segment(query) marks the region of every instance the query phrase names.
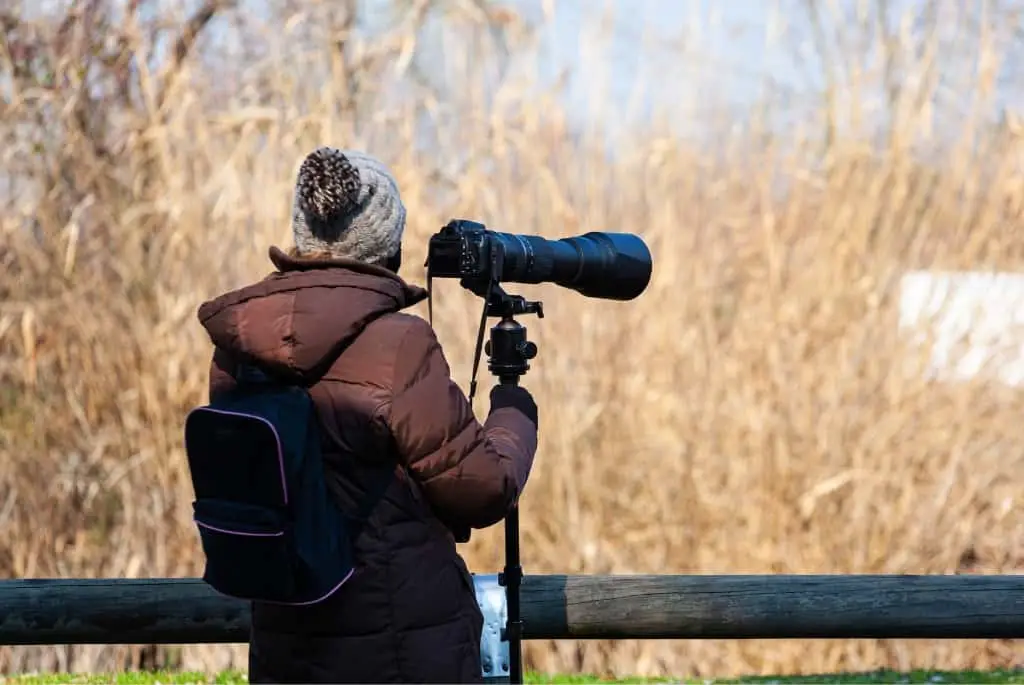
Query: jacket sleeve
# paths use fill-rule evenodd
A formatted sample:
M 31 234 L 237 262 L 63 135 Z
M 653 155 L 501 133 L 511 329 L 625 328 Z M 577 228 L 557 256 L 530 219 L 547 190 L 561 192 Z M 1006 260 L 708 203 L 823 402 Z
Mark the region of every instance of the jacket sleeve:
M 389 425 L 404 465 L 420 486 L 439 518 L 453 529 L 484 528 L 501 521 L 516 501 L 526 482 L 537 446 L 536 426 L 521 411 L 507 406 L 494 409 L 483 426 L 476 420 L 467 397 L 451 378 L 450 369 L 432 328 L 425 321 L 419 320 L 405 332 L 398 350 L 389 420 Z

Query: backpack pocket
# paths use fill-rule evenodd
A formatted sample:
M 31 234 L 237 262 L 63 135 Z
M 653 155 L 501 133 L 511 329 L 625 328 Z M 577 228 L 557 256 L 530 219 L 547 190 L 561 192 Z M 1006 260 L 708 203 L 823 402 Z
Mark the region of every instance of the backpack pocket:
M 291 596 L 296 587 L 295 569 L 293 565 L 292 534 L 284 514 L 270 507 L 219 499 L 206 498 L 194 501 L 194 521 L 198 528 L 206 562 L 203 580 L 221 593 L 243 599 L 282 600 Z

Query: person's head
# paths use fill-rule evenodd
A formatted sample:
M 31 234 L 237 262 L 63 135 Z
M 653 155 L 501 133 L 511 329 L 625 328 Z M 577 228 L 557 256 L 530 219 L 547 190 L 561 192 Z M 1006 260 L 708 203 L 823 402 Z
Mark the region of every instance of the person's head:
M 401 243 L 405 225 L 406 211 L 401 199 L 397 183 L 382 162 L 362 152 L 320 146 L 304 159 L 297 174 L 292 211 L 293 254 L 300 257 L 319 258 L 343 258 L 384 267 L 397 273 L 401 262 Z

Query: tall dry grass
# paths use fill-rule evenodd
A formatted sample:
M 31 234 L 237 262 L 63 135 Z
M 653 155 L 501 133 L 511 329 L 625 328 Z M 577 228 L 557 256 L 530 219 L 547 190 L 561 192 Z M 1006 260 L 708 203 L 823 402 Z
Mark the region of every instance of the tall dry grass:
M 2 18 L 4 210 L 0 219 L 0 571 L 5 576 L 189 576 L 201 571 L 180 431 L 186 410 L 204 400 L 209 347 L 193 315 L 199 302 L 268 272 L 267 246 L 288 243 L 290 189 L 298 160 L 319 143 L 370 149 L 393 165 L 409 209 L 406 277 L 418 281 L 425 238 L 452 216 L 475 217 L 499 229 L 557 237 L 594 229 L 637 231 L 656 255 L 653 283 L 632 303 L 591 302 L 554 288 L 522 288 L 545 299 L 548 318 L 526 322 L 541 352 L 525 381 L 539 400 L 543 433 L 536 469 L 522 504 L 523 559 L 529 573 L 1013 573 L 1023 568 L 1024 396 L 995 384 L 927 382 L 904 368 L 913 357 L 895 333 L 898 276 L 909 267 L 1018 268 L 1024 256 L 1020 129 L 966 118 L 929 147 L 930 163 L 916 161 L 907 142 L 921 121 L 903 114 L 882 147 L 833 125 L 832 108 L 805 129 L 771 132 L 758 111 L 739 122 L 723 121 L 713 154 L 685 142 L 662 123 L 632 130 L 610 157 L 596 123 L 581 134 L 556 94 L 529 92 L 501 67 L 508 49 L 530 57 L 530 35 L 509 10 L 456 9 L 441 17 L 431 3 L 414 3 L 374 40 L 359 39 L 350 4 L 282 3 L 282 24 L 261 27 L 247 13 L 218 5 L 171 23 L 163 40 L 142 14 L 118 15 L 101 2 L 87 2 L 62 17 L 29 21 L 9 13 Z M 866 641 L 531 643 L 526 652 L 531 669 L 714 676 L 892 667 L 983 667 L 1013 664 L 1013 644 L 997 641 Z M 244 648 L 201 646 L 157 651 L 117 647 L 4 648 L 0 653 L 3 670 L 93 670 L 165 663 L 193 668 L 244 667 Z M 452 284 L 440 283 L 435 320 L 456 373 L 466 381 L 478 304 Z M 475 571 L 490 572 L 500 567 L 501 527 L 479 534 L 464 552 Z M 447 33 L 432 73 L 412 58 L 432 25 Z M 203 42 L 220 21 L 220 38 Z

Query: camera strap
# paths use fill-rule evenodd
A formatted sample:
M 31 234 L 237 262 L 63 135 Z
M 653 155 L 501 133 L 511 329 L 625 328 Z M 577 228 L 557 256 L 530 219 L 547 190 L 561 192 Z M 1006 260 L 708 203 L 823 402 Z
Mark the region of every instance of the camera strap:
M 485 298 L 477 335 L 470 385 L 470 389 L 468 397 L 470 403 L 472 403 L 476 391 L 477 383 L 477 374 L 483 346 L 483 340 L 486 323 L 488 307 L 488 303 Z
M 489 304 L 488 299 L 484 298 L 475 348 L 468 396 L 468 400 L 472 404 L 476 391 L 478 370 L 483 348 L 483 341 Z M 429 259 L 424 265 L 427 271 L 426 276 L 428 319 L 429 324 L 433 327 L 433 296 L 432 283 L 433 279 Z M 497 285 L 497 280 L 492 277 L 490 287 Z
M 427 297 L 428 319 L 429 324 L 433 327 L 432 308 L 432 272 L 430 264 L 429 255 L 428 258 L 424 265 L 426 269 L 426 283 Z

